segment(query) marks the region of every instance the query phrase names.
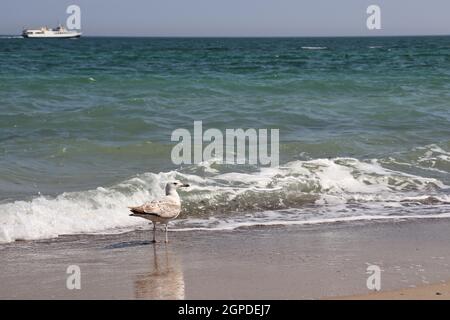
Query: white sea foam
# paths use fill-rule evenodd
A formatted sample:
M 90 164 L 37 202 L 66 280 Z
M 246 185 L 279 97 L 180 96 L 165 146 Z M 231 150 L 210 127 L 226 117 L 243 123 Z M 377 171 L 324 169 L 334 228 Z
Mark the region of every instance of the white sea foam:
M 382 215 L 371 215 L 349 216 L 334 218 L 328 218 L 305 220 L 289 220 L 283 219 L 259 220 L 249 220 L 225 219 L 213 225 L 209 220 L 197 221 L 196 226 L 189 226 L 189 224 L 183 224 L 183 220 L 178 221 L 171 230 L 176 232 L 195 231 L 229 231 L 238 229 L 259 226 L 278 226 L 301 225 L 307 225 L 328 224 L 344 222 L 382 221 L 397 220 L 396 221 L 418 219 L 431 219 L 450 218 L 450 212 L 446 213 L 425 215 L 397 215 L 384 216 Z
M 434 144 L 432 144 L 425 147 L 416 148 L 418 149 L 416 150 L 423 150 L 425 151 L 423 155 L 424 156 L 419 157 L 418 162 L 431 162 L 433 166 L 436 165 L 436 162 L 442 160 L 440 161 L 450 162 L 450 152 L 448 152 L 444 150 L 440 147 Z
M 98 188 L 94 190 L 80 192 L 64 193 L 54 198 L 40 196 L 29 201 L 18 201 L 0 205 L 0 242 L 8 242 L 20 239 L 35 239 L 52 238 L 64 234 L 91 233 L 118 228 L 136 227 L 143 224 L 140 220 L 130 217 L 127 205 L 134 205 L 149 199 L 159 197 L 162 193 L 161 182 L 167 181 L 174 174 L 168 173 L 159 175 L 145 174 L 110 188 Z
M 392 163 L 407 167 L 413 168 L 417 168 L 423 170 L 430 171 L 445 175 L 450 175 L 450 152 L 446 151 L 441 147 L 435 144 L 430 144 L 430 145 L 415 148 L 409 155 L 408 159 L 403 161 L 392 157 L 390 157 L 387 159 L 383 160 L 383 163 Z
M 191 184 L 189 190 L 181 194 L 183 201 L 183 212 L 179 220 L 174 222 L 175 230 L 210 229 L 225 230 L 254 225 L 301 224 L 339 221 L 431 217 L 447 217 L 450 210 L 449 188 L 437 179 L 417 176 L 385 168 L 376 160 L 361 161 L 353 158 L 337 158 L 290 162 L 277 168 L 264 168 L 250 172 L 227 172 L 212 162 L 180 172 L 175 171 L 157 174 L 147 173 L 110 187 L 101 187 L 88 191 L 65 193 L 53 198 L 40 196 L 30 200 L 0 204 L 0 242 L 9 242 L 19 239 L 33 239 L 52 238 L 64 234 L 117 232 L 145 227 L 147 222 L 129 216 L 127 206 L 140 204 L 161 196 L 166 182 L 173 179 L 183 180 Z

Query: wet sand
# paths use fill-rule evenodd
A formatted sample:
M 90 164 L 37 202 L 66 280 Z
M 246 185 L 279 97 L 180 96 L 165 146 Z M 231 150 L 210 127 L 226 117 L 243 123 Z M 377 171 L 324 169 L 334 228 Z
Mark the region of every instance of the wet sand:
M 112 235 L 90 235 L 66 236 L 52 240 L 19 242 L 0 245 L 0 299 L 44 299 L 48 298 L 73 299 L 279 299 L 314 299 L 344 297 L 355 299 L 368 298 L 398 298 L 401 292 L 403 297 L 423 297 L 413 288 L 436 284 L 432 291 L 443 293 L 435 298 L 448 298 L 448 289 L 438 287 L 450 279 L 450 219 L 426 220 L 412 221 L 359 222 L 302 226 L 260 227 L 218 232 L 170 232 L 171 243 L 150 244 L 151 232 L 143 231 Z M 381 267 L 381 293 L 373 294 L 366 288 L 366 267 L 373 264 Z M 67 277 L 66 270 L 69 265 L 78 265 L 81 270 L 81 290 L 68 290 L 66 286 Z
M 412 288 L 408 288 L 391 291 L 373 293 L 365 295 L 358 295 L 346 297 L 338 298 L 344 300 L 450 300 L 450 282 L 446 282 L 448 283 L 444 283 L 422 286 Z

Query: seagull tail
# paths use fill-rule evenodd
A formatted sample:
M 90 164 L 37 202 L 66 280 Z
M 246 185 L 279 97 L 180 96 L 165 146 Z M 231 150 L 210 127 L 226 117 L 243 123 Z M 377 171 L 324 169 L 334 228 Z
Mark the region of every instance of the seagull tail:
M 132 214 L 129 215 L 132 216 L 137 216 L 135 215 L 141 213 L 141 211 L 139 209 L 139 207 L 128 207 L 132 213 Z

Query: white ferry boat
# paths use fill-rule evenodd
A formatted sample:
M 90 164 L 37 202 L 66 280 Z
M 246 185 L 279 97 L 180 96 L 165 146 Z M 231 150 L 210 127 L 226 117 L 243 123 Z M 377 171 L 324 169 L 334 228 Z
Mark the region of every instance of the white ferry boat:
M 22 36 L 25 38 L 77 38 L 81 37 L 82 33 L 78 31 L 73 31 L 65 29 L 62 25 L 60 25 L 56 28 L 52 29 L 50 29 L 46 27 L 41 27 L 43 28 L 32 30 L 34 29 L 27 29 L 23 30 Z

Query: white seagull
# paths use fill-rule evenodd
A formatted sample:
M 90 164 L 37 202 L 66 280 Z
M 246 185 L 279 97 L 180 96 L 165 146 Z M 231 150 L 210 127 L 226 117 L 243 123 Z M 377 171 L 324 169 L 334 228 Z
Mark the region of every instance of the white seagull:
M 167 183 L 165 189 L 166 194 L 162 199 L 152 201 L 136 207 L 128 207 L 132 213 L 130 216 L 143 218 L 152 221 L 153 225 L 153 243 L 156 243 L 156 223 L 160 223 L 165 225 L 165 242 L 168 243 L 168 236 L 167 232 L 168 228 L 168 223 L 178 217 L 181 210 L 181 200 L 176 190 L 181 187 L 189 187 L 189 184 L 184 184 L 178 181 L 176 181 Z

